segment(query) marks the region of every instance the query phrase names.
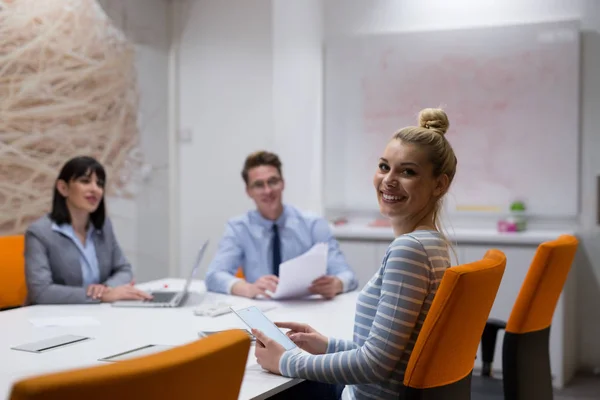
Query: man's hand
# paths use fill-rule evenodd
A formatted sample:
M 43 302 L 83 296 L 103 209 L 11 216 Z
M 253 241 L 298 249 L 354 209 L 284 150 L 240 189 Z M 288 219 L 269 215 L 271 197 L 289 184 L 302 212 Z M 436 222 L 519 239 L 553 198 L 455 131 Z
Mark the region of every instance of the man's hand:
M 278 277 L 274 275 L 265 275 L 258 279 L 254 284 L 256 286 L 260 289 L 265 291 L 269 291 L 273 293 L 275 292 L 278 284 Z
M 318 294 L 322 295 L 325 299 L 331 299 L 343 291 L 343 285 L 342 281 L 338 278 L 334 276 L 323 276 L 313 281 L 311 287 L 310 285 L 309 291 L 314 294 Z
M 274 275 L 267 275 L 260 278 L 254 283 L 250 283 L 243 281 L 237 282 L 232 288 L 232 294 L 245 297 L 252 298 L 262 295 L 266 297 L 270 297 L 267 291 L 274 293 L 276 290 L 278 282 L 278 277 Z

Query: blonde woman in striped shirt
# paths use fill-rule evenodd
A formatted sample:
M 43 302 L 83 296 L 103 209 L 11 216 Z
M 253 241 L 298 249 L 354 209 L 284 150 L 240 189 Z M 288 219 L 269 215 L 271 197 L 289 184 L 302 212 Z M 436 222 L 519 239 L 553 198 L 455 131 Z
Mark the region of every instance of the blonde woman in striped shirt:
M 445 136 L 449 123 L 446 113 L 439 109 L 423 109 L 419 115 L 419 127 L 405 127 L 393 136 L 378 162 L 374 178 L 374 184 L 381 213 L 390 219 L 396 237 L 388 248 L 379 269 L 362 290 L 357 300 L 353 340 L 349 341 L 326 337 L 305 324 L 293 323 L 278 323 L 279 327 L 291 329 L 288 334 L 305 353 L 298 349 L 287 351 L 259 331 L 254 332 L 259 342 L 255 352 L 259 364 L 269 371 L 286 376 L 307 379 L 307 386 L 282 393 L 287 399 L 304 397 L 338 399 L 344 385 L 350 399 L 402 399 L 402 382 L 408 360 L 445 270 L 450 266 L 449 250 L 445 238 L 439 231 L 438 215 L 443 197 L 448 190 L 456 172 L 457 159 Z

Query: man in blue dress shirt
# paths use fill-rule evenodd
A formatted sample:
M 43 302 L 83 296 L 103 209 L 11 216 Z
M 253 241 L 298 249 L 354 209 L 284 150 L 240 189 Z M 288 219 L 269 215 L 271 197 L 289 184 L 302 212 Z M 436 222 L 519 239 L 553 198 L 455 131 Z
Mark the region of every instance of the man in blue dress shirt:
M 246 159 L 242 173 L 248 196 L 254 200 L 257 209 L 228 221 L 217 252 L 209 267 L 205 281 L 208 290 L 253 298 L 259 295 L 268 296 L 268 291 L 275 292 L 278 281 L 278 269 L 280 263 L 303 254 L 316 244 L 323 242 L 328 244 L 327 275 L 316 279 L 310 288 L 312 293 L 321 295 L 326 298 L 332 298 L 338 294 L 356 289 L 358 283 L 354 274 L 344 258 L 326 220 L 317 216 L 310 216 L 289 205 L 283 205 L 282 196 L 285 184 L 281 172 L 281 163 L 277 155 L 266 151 L 251 153 Z M 234 276 L 241 266 L 245 279 Z

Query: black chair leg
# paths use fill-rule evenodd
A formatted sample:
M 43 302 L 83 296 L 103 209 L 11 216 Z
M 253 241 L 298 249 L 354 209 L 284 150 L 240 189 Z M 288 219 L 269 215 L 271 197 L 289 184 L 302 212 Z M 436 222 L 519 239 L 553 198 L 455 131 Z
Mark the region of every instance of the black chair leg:
M 497 334 L 500 329 L 505 329 L 506 325 L 503 321 L 489 319 L 487 322 L 482 335 L 481 341 L 482 363 L 482 376 L 489 377 L 491 376 L 493 362 L 497 338 Z
M 22 306 L 10 306 L 12 307 L 8 307 L 0 308 L 0 311 L 6 311 L 8 310 L 20 308 Z

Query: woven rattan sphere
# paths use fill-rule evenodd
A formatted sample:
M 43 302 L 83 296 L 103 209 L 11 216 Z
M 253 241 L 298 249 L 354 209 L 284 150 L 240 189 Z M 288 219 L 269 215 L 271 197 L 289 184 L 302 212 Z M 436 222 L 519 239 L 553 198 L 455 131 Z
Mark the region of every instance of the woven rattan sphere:
M 90 155 L 98 159 L 107 169 L 108 183 L 105 195 L 129 197 L 132 193 L 129 189 L 132 178 L 131 173 L 141 162 L 138 146 L 138 102 L 134 48 L 111 22 L 95 0 L 0 0 L 0 235 L 22 233 L 30 222 L 49 211 L 53 187 L 60 168 L 70 158 L 77 155 Z

